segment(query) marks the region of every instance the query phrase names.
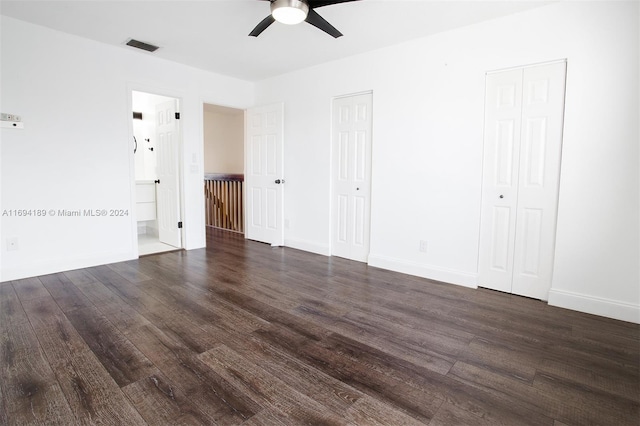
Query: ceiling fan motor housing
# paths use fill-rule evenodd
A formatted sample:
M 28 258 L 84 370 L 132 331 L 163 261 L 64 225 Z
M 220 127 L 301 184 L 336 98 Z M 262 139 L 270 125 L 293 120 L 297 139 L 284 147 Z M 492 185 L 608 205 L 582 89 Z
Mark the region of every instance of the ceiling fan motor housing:
M 272 16 L 279 22 L 291 25 L 297 24 L 305 20 L 309 11 L 309 7 L 307 2 L 299 0 L 273 0 L 270 5 Z
M 357 0 L 262 0 L 270 2 L 271 14 L 262 20 L 248 35 L 256 38 L 267 28 L 276 21 L 283 23 L 292 25 L 305 21 L 335 38 L 341 37 L 343 34 L 334 27 L 317 13 L 315 9 L 325 6 L 342 3 L 352 2 Z

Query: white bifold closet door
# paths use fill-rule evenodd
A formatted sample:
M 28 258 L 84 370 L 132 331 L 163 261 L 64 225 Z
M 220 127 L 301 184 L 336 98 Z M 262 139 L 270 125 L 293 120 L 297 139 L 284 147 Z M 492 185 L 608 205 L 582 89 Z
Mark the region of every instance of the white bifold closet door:
M 487 74 L 486 83 L 483 179 L 478 282 L 480 286 L 530 297 L 547 300 L 552 279 L 560 171 L 565 87 L 566 61 L 552 63 Z

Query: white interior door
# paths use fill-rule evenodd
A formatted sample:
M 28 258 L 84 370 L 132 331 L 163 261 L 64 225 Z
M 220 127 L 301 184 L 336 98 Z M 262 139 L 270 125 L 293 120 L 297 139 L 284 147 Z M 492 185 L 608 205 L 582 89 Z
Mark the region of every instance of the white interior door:
M 175 115 L 177 108 L 177 100 L 173 99 L 156 105 L 156 127 L 157 143 L 156 147 L 157 157 L 157 176 L 160 183 L 156 183 L 157 203 L 157 213 L 159 240 L 164 243 L 177 247 L 181 247 L 181 229 L 177 226 L 180 219 L 179 167 L 179 120 L 176 120 Z
M 283 166 L 283 104 L 274 104 L 265 106 L 248 109 L 246 113 L 246 154 L 245 175 L 246 197 L 246 238 L 267 243 L 276 246 L 284 245 L 283 224 L 284 183 Z
M 332 254 L 354 260 L 367 262 L 369 253 L 370 217 L 372 105 L 372 94 L 364 94 L 338 98 L 333 101 L 332 136 L 333 167 L 332 204 Z
M 566 67 L 565 61 L 488 75 L 485 114 L 485 144 L 481 230 L 479 265 L 479 285 L 547 301 L 552 278 L 560 171 Z
M 517 216 L 512 293 L 547 300 L 551 284 L 554 257 L 563 127 L 566 62 L 526 68 L 523 73 L 521 152 L 520 156 Z
M 479 285 L 506 292 L 511 292 L 512 284 L 518 186 L 518 163 L 520 152 L 520 136 L 522 108 L 522 69 L 486 75 L 485 124 L 481 224 L 479 262 Z

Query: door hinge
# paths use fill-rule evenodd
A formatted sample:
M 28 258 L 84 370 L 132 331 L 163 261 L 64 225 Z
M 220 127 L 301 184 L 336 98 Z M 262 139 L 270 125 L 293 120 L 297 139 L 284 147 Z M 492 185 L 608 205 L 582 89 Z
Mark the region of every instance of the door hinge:
M 184 222 L 180 221 L 178 223 L 178 228 L 181 229 L 183 228 L 183 223 Z
M 180 119 L 180 112 L 175 112 L 175 119 L 178 120 Z

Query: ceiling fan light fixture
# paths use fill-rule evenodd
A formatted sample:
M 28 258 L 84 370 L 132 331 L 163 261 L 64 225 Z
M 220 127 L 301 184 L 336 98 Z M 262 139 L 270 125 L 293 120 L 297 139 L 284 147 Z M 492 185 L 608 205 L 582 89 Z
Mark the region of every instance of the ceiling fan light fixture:
M 295 25 L 305 20 L 309 11 L 309 7 L 306 2 L 298 0 L 276 0 L 271 2 L 271 12 L 274 19 L 279 22 L 289 25 Z

